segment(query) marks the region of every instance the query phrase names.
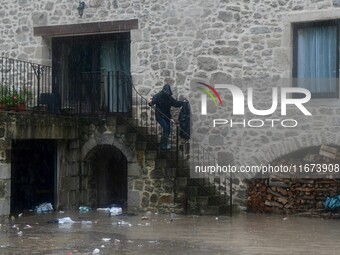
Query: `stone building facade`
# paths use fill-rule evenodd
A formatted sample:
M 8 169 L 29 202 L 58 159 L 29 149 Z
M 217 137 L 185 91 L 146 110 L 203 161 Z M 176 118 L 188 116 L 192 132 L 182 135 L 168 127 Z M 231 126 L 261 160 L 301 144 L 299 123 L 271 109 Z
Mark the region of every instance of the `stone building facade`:
M 275 0 L 271 1 L 263 0 L 213 0 L 209 1 L 193 0 L 176 0 L 172 1 L 154 0 L 87 0 L 82 19 L 77 13 L 78 1 L 51 0 L 3 0 L 0 9 L 0 22 L 1 26 L 0 49 L 1 54 L 6 57 L 45 64 L 52 64 L 52 38 L 59 35 L 36 35 L 34 28 L 82 24 L 104 22 L 137 20 L 139 26 L 130 30 L 131 48 L 131 73 L 134 85 L 142 95 L 151 96 L 167 82 L 172 85 L 175 96 L 189 97 L 191 87 L 197 81 L 202 81 L 210 84 L 229 83 L 236 79 L 267 79 L 276 81 L 293 78 L 294 25 L 312 21 L 336 20 L 340 18 L 340 0 Z M 340 136 L 338 132 L 340 122 L 338 116 L 340 109 L 338 98 L 329 99 L 312 99 L 306 105 L 313 117 L 301 116 L 297 109 L 291 109 L 289 118 L 299 118 L 299 126 L 290 129 L 278 128 L 225 128 L 218 131 L 207 128 L 201 127 L 196 130 L 195 135 L 207 148 L 216 153 L 220 160 L 238 165 L 255 165 L 269 163 L 280 157 L 297 150 L 323 144 L 340 145 Z M 143 193 L 153 189 L 151 183 L 128 183 L 133 186 L 128 196 L 138 196 L 136 206 L 141 205 Z M 244 204 L 246 187 L 240 179 L 235 188 L 235 203 Z M 88 152 L 99 143 L 94 137 L 89 138 L 79 149 L 84 161 Z M 113 144 L 114 136 L 110 132 L 102 134 L 103 144 Z M 271 95 L 268 88 L 256 85 L 257 92 Z M 132 165 L 135 160 L 128 155 L 128 148 L 120 148 Z M 228 102 L 231 96 L 225 95 L 223 99 Z M 81 32 L 75 31 L 73 35 L 81 35 Z M 72 194 L 68 199 L 79 195 Z M 137 188 L 138 194 L 132 194 Z M 197 107 L 192 111 L 200 111 Z M 210 129 L 210 136 L 206 135 Z

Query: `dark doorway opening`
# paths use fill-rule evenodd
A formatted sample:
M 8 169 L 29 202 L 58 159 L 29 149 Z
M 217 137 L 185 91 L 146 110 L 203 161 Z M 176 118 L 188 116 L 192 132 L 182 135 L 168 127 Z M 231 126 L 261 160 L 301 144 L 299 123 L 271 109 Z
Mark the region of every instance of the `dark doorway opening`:
M 11 165 L 11 213 L 20 212 L 24 210 L 34 209 L 34 207 L 42 203 L 47 202 L 55 205 L 56 169 L 56 142 L 52 140 L 16 140 L 12 142 Z
M 127 160 L 123 153 L 116 147 L 109 145 L 102 145 L 94 148 L 90 153 L 87 162 L 90 168 L 89 184 L 90 190 L 90 204 L 94 207 L 98 207 L 119 206 L 125 208 L 127 200 Z
M 131 111 L 132 89 L 130 79 L 130 32 L 121 33 L 90 35 L 59 37 L 55 37 L 52 41 L 53 81 L 53 97 L 61 98 L 61 109 L 73 109 L 84 114 L 107 113 L 127 113 Z

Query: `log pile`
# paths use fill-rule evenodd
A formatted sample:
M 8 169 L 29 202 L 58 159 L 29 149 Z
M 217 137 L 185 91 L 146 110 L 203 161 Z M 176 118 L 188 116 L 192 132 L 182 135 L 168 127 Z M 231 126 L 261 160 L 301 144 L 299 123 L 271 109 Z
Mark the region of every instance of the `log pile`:
M 316 210 L 324 208 L 323 203 L 326 197 L 337 195 L 340 187 L 340 182 L 336 179 L 302 179 L 280 178 L 268 178 L 266 179 L 254 179 L 250 181 L 248 188 L 248 209 L 250 212 L 271 213 L 284 213 L 292 214 Z
M 324 175 L 314 173 L 301 176 L 290 174 L 277 176 L 271 175 L 266 178 L 259 178 L 250 180 L 248 186 L 248 210 L 251 212 L 272 213 L 299 214 L 309 212 L 324 211 L 324 207 L 323 203 L 327 197 L 335 196 L 340 194 L 340 175 L 335 173 Z M 336 147 L 327 145 L 323 145 L 313 148 L 309 151 L 307 149 L 287 156 L 279 159 L 271 164 L 275 165 L 284 165 L 323 164 L 340 164 L 340 149 Z

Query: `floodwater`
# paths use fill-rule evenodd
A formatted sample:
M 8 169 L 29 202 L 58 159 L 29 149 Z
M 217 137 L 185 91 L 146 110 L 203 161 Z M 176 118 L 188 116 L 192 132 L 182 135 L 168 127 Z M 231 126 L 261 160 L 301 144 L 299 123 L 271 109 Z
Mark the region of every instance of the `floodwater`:
M 340 220 L 296 217 L 290 217 L 275 215 L 241 214 L 232 218 L 224 216 L 192 216 L 152 214 L 145 217 L 144 214 L 137 215 L 109 217 L 107 213 L 101 212 L 78 213 L 67 211 L 63 213 L 58 212 L 36 215 L 24 215 L 19 218 L 0 225 L 0 254 L 64 254 L 68 255 L 83 254 L 224 254 L 232 255 L 241 254 L 309 254 L 340 254 Z M 76 223 L 48 223 L 48 221 L 69 216 Z

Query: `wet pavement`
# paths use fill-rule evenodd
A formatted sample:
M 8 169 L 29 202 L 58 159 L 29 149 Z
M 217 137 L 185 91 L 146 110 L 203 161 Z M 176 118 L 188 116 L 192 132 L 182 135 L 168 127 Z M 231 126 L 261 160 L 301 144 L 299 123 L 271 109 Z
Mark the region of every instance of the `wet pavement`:
M 61 214 L 56 212 L 47 214 L 31 215 L 22 214 L 23 216 L 7 223 L 2 223 L 0 230 L 0 254 L 65 254 L 69 255 L 82 254 L 228 254 L 271 254 L 340 254 L 340 220 L 296 217 L 288 217 L 277 215 L 242 214 L 234 217 L 192 216 L 152 214 L 146 216 L 142 214 L 134 216 L 117 216 L 109 217 L 107 213 L 101 212 L 80 213 L 67 211 Z M 55 224 L 48 221 L 69 217 L 76 223 Z

